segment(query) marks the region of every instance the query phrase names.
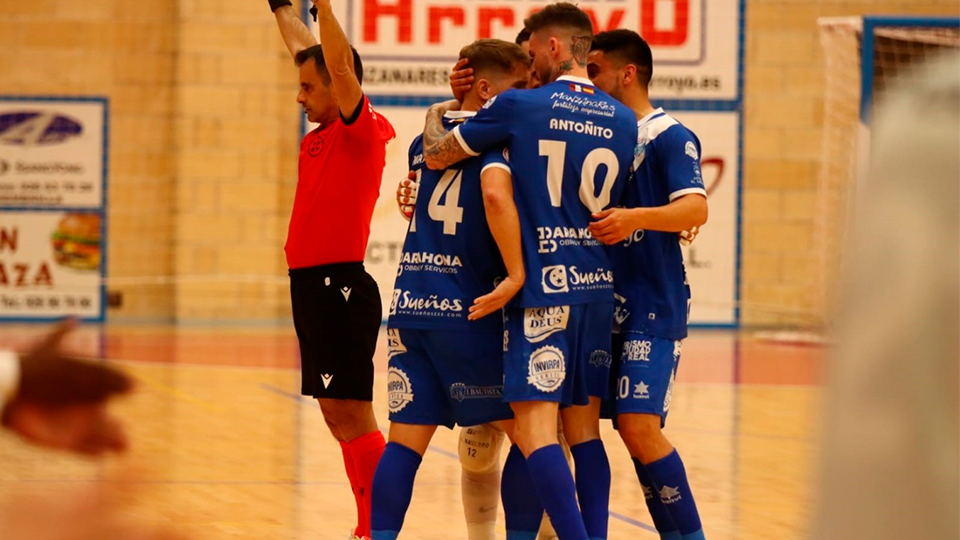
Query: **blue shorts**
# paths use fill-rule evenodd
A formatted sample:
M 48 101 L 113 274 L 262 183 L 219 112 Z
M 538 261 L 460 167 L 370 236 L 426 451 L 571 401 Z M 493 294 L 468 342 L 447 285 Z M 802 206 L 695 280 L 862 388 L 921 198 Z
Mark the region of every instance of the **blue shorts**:
M 388 366 L 388 398 L 389 420 L 393 422 L 424 425 L 441 425 L 452 428 L 454 424 L 469 426 L 505 419 L 512 418 L 512 410 L 503 400 L 503 369 L 502 334 L 498 331 L 492 332 L 445 330 L 400 329 L 388 328 L 389 359 Z
M 529 401 L 543 401 L 558 402 L 563 406 L 588 404 L 590 396 L 604 398 L 608 393 L 608 380 L 612 357 L 610 353 L 611 344 L 610 331 L 613 319 L 613 302 L 560 306 L 506 309 L 504 315 L 504 398 L 506 402 Z
M 681 342 L 659 338 L 639 333 L 613 334 L 613 355 L 617 359 L 610 373 L 610 398 L 604 402 L 602 409 L 602 417 L 613 419 L 616 428 L 616 415 L 628 413 L 637 413 L 659 415 L 664 426 L 668 414 L 681 353 Z

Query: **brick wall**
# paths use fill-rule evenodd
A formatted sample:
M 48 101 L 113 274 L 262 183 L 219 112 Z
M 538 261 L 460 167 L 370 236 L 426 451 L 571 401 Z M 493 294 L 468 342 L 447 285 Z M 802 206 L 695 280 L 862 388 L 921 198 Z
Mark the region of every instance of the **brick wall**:
M 822 143 L 824 82 L 824 58 L 817 31 L 817 18 L 874 14 L 959 15 L 960 11 L 957 0 L 831 0 L 809 1 L 785 0 L 748 0 L 746 18 L 744 185 L 744 211 L 742 283 L 743 319 L 747 325 L 805 325 L 812 321 L 817 284 L 812 281 L 815 258 L 815 196 Z

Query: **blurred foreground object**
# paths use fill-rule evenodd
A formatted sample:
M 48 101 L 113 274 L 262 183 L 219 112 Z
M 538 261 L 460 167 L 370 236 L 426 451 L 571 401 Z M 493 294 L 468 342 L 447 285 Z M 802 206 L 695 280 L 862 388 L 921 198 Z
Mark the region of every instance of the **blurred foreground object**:
M 182 536 L 173 533 L 169 529 L 134 516 L 139 513 L 133 511 L 132 502 L 136 495 L 129 482 L 94 481 L 65 487 L 58 487 L 53 494 L 49 487 L 36 492 L 19 493 L 15 496 L 0 501 L 0 530 L 4 539 L 19 540 L 185 540 Z
M 12 396 L 6 403 L 0 402 L 2 425 L 32 443 L 54 449 L 67 450 L 90 455 L 98 455 L 110 451 L 119 452 L 126 449 L 128 441 L 120 421 L 108 414 L 107 405 L 110 399 L 130 391 L 133 385 L 131 379 L 123 373 L 103 364 L 67 358 L 61 348 L 62 339 L 75 327 L 75 321 L 69 320 L 59 325 L 28 352 L 18 357 L 4 358 L 7 362 L 18 362 L 13 372 L 18 379 L 11 382 L 14 389 Z
M 960 364 L 960 208 L 960 55 L 953 53 L 922 65 L 877 104 L 871 163 L 861 198 L 855 203 L 857 217 L 847 250 L 836 331 L 837 343 L 830 365 L 830 382 L 823 411 L 824 433 L 820 486 L 815 495 L 817 509 L 811 538 L 818 540 L 881 539 L 951 539 L 960 536 L 960 428 L 958 424 Z

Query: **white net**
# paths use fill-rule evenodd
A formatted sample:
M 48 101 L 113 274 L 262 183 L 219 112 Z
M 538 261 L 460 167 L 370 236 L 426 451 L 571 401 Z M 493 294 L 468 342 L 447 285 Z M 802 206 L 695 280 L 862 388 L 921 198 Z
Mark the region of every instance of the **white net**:
M 865 125 L 861 120 L 862 77 L 861 72 L 862 60 L 863 19 L 857 18 L 823 18 L 819 22 L 821 44 L 824 50 L 826 78 L 824 98 L 824 116 L 823 143 L 816 199 L 817 209 L 815 228 L 815 268 L 809 273 L 816 317 L 821 325 L 826 324 L 842 259 L 842 248 L 848 217 L 859 184 L 870 182 L 862 177 L 869 146 L 869 119 Z M 874 46 L 872 52 L 874 65 L 870 82 L 873 103 L 883 101 L 884 92 L 912 68 L 946 49 L 960 48 L 960 32 L 957 27 L 877 26 L 873 28 Z

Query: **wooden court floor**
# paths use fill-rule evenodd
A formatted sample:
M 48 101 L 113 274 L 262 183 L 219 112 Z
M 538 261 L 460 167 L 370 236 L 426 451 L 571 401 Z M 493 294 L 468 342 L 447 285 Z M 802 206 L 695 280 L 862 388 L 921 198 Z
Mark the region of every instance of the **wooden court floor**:
M 84 327 L 69 340 L 71 349 L 87 355 L 101 355 L 132 373 L 139 382 L 136 393 L 116 405 L 116 411 L 128 424 L 133 446 L 126 456 L 96 462 L 31 448 L 8 435 L 0 435 L 0 504 L 25 492 L 59 496 L 105 478 L 123 478 L 131 487 L 131 515 L 165 523 L 193 539 L 281 539 L 342 540 L 353 522 L 354 510 L 338 447 L 327 431 L 316 402 L 300 397 L 297 348 L 292 329 L 216 329 L 131 326 Z M 821 349 L 772 343 L 725 331 L 700 331 L 686 340 L 666 434 L 682 452 L 709 540 L 801 540 L 813 496 L 811 489 L 819 422 Z M 455 432 L 440 429 L 421 466 L 402 539 L 435 540 L 466 539 L 461 506 Z M 614 431 L 605 425 L 604 435 L 613 473 L 610 540 L 657 540 L 628 456 Z M 0 325 L 0 348 L 23 347 L 42 327 Z M 380 427 L 387 428 L 384 380 L 386 357 L 381 335 L 375 403 Z

